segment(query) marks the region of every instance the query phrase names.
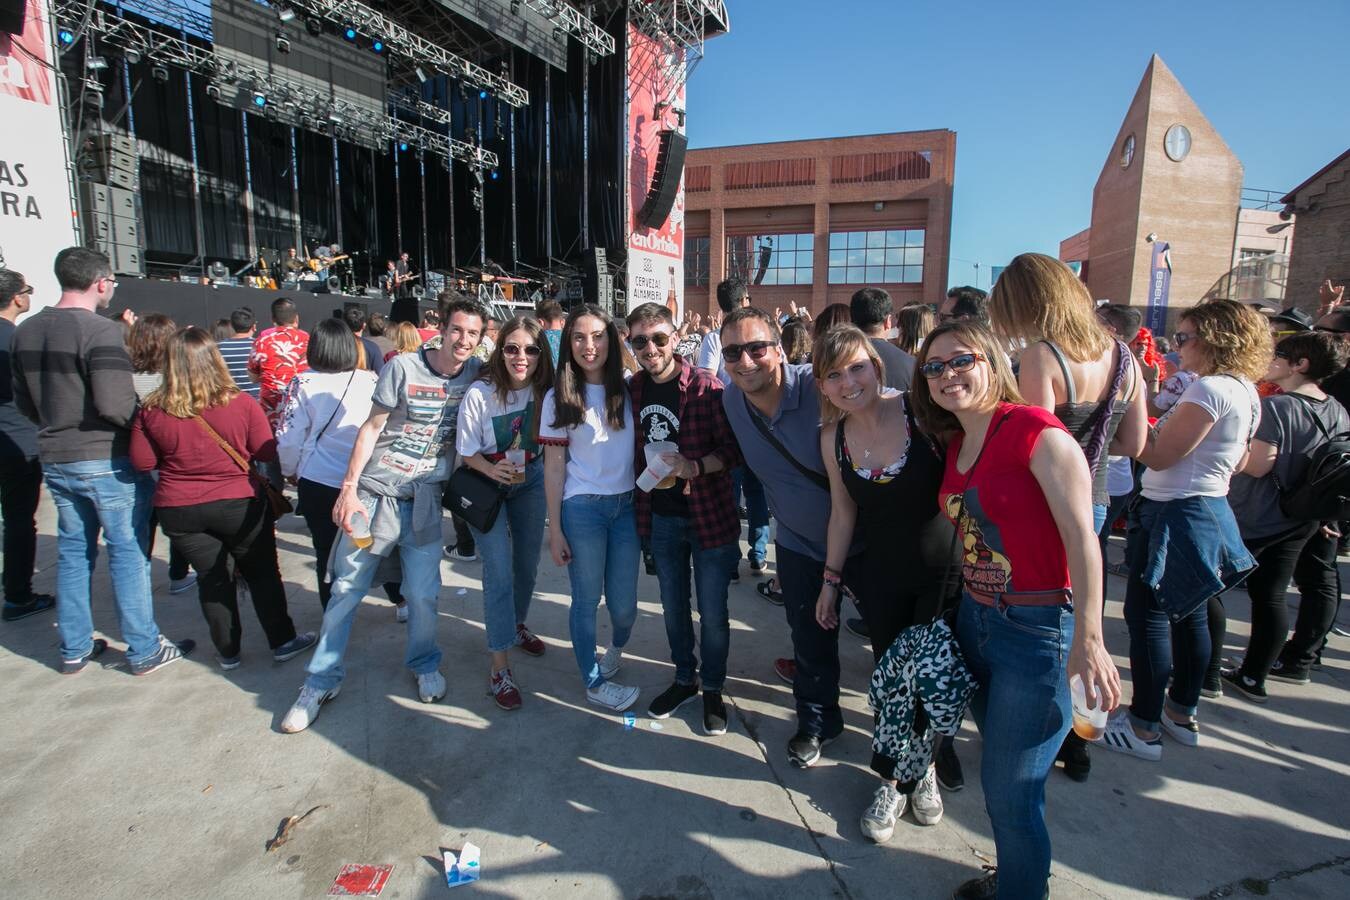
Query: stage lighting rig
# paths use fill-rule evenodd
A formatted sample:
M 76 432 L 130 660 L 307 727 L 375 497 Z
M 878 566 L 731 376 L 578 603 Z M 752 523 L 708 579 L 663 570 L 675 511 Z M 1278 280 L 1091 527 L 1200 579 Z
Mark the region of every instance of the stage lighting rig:
M 261 91 L 255 90 L 252 95 L 252 102 L 254 106 L 260 109 L 267 107 L 268 103 L 266 95 Z
M 324 28 L 322 20 L 314 16 L 310 15 L 305 17 L 305 26 L 308 33 L 314 37 L 322 36 Z
M 385 43 L 383 39 L 377 36 L 377 37 L 372 38 L 370 49 L 377 54 L 382 54 L 385 49 Z
M 125 51 L 124 56 L 125 61 L 129 64 L 132 65 L 138 64 L 142 58 L 142 54 L 140 50 L 134 48 L 130 48 Z
M 86 69 L 90 71 L 101 71 L 108 69 L 108 63 L 105 57 L 97 55 L 89 55 L 86 59 Z
M 291 47 L 291 43 L 285 31 L 283 30 L 277 32 L 275 43 L 277 51 L 283 54 L 289 54 Z
M 222 93 L 220 87 L 213 82 L 206 84 L 205 93 L 207 97 L 218 102 L 220 102 L 222 98 Z
M 73 30 L 68 28 L 60 28 L 57 33 L 58 38 L 58 42 L 64 46 L 69 46 L 73 44 L 75 40 L 75 34 Z
M 585 16 L 575 7 L 565 0 L 525 0 L 525 4 L 554 22 L 554 37 L 560 37 L 566 33 L 570 33 L 589 51 L 597 56 L 604 56 L 612 54 L 616 51 L 616 45 L 613 37 Z M 521 2 L 512 2 L 512 12 L 516 13 Z
M 277 14 L 280 22 L 284 24 L 290 22 L 296 18 L 296 14 L 295 10 L 288 7 L 282 7 L 278 9 Z
M 151 74 L 154 80 L 160 83 L 167 83 L 169 79 L 169 72 L 167 66 L 161 63 L 156 63 L 151 69 Z

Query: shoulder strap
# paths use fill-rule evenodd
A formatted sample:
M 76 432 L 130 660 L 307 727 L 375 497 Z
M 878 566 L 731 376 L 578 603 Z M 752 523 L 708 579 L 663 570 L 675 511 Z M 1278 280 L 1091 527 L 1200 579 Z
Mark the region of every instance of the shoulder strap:
M 1066 387 L 1066 403 L 1073 404 L 1077 402 L 1076 391 L 1071 373 L 1068 367 L 1066 358 L 1056 344 L 1046 339 L 1040 342 L 1048 347 L 1054 356 L 1060 368 L 1064 378 Z
M 1303 395 L 1291 392 L 1286 396 L 1296 397 L 1305 405 L 1309 414 L 1315 425 L 1326 441 L 1332 441 L 1332 436 L 1328 429 L 1320 419 L 1316 413 L 1316 407 L 1311 399 Z
M 746 410 L 752 422 L 769 444 L 786 460 L 790 463 L 804 476 L 818 487 L 828 492 L 830 488 L 828 478 L 823 474 L 809 468 L 794 457 L 772 432 L 762 416 L 753 409 L 746 398 L 742 395 Z
M 841 417 L 836 423 L 835 444 L 835 457 L 842 473 L 845 466 L 845 457 L 844 453 L 845 445 L 845 417 Z
M 338 413 L 342 410 L 346 395 L 354 378 L 355 370 L 353 370 L 346 385 L 342 394 L 339 398 L 334 410 L 330 417 L 315 437 L 315 442 L 316 448 L 319 441 L 324 433 Z
M 234 448 L 218 434 L 202 416 L 198 415 L 193 418 L 208 434 L 231 458 L 245 473 L 252 474 L 252 468 Z

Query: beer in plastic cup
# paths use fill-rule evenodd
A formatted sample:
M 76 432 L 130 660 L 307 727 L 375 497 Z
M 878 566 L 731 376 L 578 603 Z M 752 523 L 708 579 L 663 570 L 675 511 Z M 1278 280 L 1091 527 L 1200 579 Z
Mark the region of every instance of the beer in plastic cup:
M 1107 725 L 1108 713 L 1104 708 L 1094 708 L 1089 706 L 1084 684 L 1080 675 L 1074 675 L 1070 680 L 1072 707 L 1072 728 L 1079 737 L 1088 741 L 1095 741 L 1100 739 Z M 1093 696 L 1094 702 L 1100 702 L 1100 693 Z
M 355 545 L 361 549 L 369 548 L 373 543 L 373 538 L 371 534 L 369 518 L 364 511 L 357 511 L 351 518 L 351 537 Z
M 523 483 L 525 479 L 526 451 L 522 449 L 507 449 L 504 454 L 506 461 L 516 468 L 510 479 L 510 483 L 517 484 Z
M 674 485 L 677 479 L 672 473 L 674 467 L 662 458 L 663 453 L 678 453 L 679 449 L 676 443 L 669 441 L 647 443 L 644 448 L 647 463 L 647 467 L 637 481 L 638 488 L 645 492 L 668 488 Z

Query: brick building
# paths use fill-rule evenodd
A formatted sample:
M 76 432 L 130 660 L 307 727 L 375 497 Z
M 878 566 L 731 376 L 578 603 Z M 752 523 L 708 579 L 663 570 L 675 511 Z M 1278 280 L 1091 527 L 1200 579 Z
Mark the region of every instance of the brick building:
M 1290 304 L 1312 312 L 1318 305 L 1318 286 L 1328 278 L 1335 284 L 1350 284 L 1350 149 L 1284 196 L 1285 212 L 1296 214 L 1300 237 L 1290 259 L 1286 296 Z
M 898 306 L 917 301 L 936 303 L 945 292 L 948 267 L 956 134 L 948 129 L 855 137 L 797 141 L 690 150 L 686 157 L 685 308 L 702 313 L 716 308 L 716 283 L 732 275 L 747 279 L 756 305 L 770 310 L 793 302 L 816 311 L 833 302 L 846 302 L 860 286 L 885 287 Z

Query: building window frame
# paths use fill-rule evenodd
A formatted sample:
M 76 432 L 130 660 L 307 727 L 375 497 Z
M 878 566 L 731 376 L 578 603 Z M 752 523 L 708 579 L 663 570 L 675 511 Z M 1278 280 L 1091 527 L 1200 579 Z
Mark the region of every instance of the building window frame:
M 835 285 L 922 284 L 924 273 L 923 257 L 926 243 L 926 228 L 831 230 L 829 237 L 828 264 L 828 284 Z
M 750 284 L 768 286 L 811 286 L 814 280 L 815 235 L 810 232 L 781 232 L 772 234 L 728 235 L 726 241 L 726 265 L 727 277 L 740 277 Z M 770 252 L 766 260 L 762 255 L 766 249 Z

